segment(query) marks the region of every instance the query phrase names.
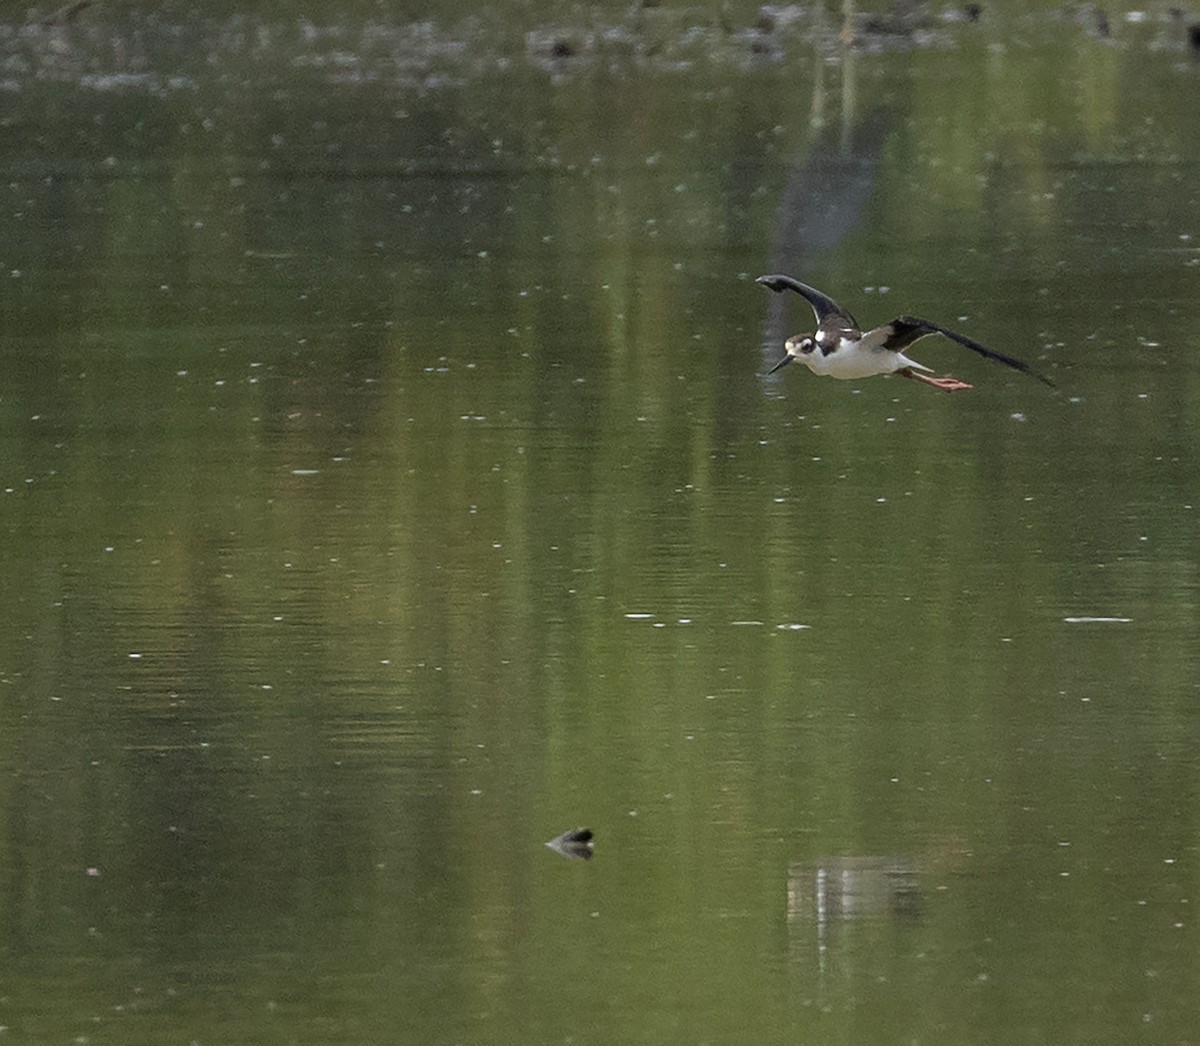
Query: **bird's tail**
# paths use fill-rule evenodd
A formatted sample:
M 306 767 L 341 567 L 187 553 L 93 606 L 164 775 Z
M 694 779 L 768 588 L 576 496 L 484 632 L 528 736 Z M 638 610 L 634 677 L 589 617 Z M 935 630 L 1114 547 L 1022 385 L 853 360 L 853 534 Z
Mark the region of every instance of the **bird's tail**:
M 898 361 L 901 365 L 897 369 L 909 368 L 929 373 L 936 373 L 933 369 L 911 360 L 901 353 L 897 353 Z

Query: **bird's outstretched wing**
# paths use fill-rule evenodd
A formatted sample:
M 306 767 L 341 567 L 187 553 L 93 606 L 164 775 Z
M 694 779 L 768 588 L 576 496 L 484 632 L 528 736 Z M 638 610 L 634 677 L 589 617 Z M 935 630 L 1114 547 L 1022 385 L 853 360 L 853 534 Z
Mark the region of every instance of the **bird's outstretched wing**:
M 787 275 L 773 274 L 758 277 L 756 282 L 776 292 L 791 290 L 803 296 L 809 303 L 813 309 L 818 326 L 823 325 L 828 317 L 834 317 L 841 321 L 841 326 L 858 330 L 862 328 L 852 314 L 831 298 L 814 288 L 798 281 Z
M 1023 361 L 992 349 L 958 332 L 927 320 L 911 316 L 901 316 L 879 329 L 885 336 L 882 340 L 882 348 L 894 351 L 901 351 L 914 342 L 930 334 L 937 333 L 983 356 L 1025 373 L 1051 387 L 1056 387 L 1053 381 L 1033 368 Z

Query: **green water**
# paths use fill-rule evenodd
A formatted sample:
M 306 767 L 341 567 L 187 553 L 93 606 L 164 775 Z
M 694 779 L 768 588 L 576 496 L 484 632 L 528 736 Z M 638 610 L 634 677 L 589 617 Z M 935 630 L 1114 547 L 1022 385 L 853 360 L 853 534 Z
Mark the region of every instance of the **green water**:
M 575 22 L 316 20 L 83 12 L 65 29 L 5 29 L 0 162 L 0 1019 L 4 1040 L 35 1043 L 1160 1043 L 1200 1039 L 1198 489 L 1200 269 L 1200 71 L 1171 16 L 1112 17 L 1111 36 L 1060 12 L 935 22 L 914 36 L 866 35 L 846 50 L 834 15 L 805 12 L 763 33 L 735 6 L 732 28 L 669 11 Z M 1048 372 L 1058 391 L 931 338 L 911 354 L 977 386 L 952 396 L 897 378 L 838 383 L 794 367 L 762 378 L 809 312 L 752 282 L 768 271 L 789 271 L 838 297 L 868 324 L 910 312 L 953 325 Z M 596 831 L 595 858 L 568 862 L 542 844 L 575 824 Z

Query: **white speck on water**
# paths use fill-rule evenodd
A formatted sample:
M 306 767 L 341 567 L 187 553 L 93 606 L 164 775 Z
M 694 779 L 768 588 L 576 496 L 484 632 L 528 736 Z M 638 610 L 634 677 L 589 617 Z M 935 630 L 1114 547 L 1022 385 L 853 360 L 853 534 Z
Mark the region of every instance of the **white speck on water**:
M 1070 616 L 1062 618 L 1065 623 L 1076 624 L 1105 623 L 1131 623 L 1133 619 L 1126 617 L 1100 616 Z
M 1027 421 L 1027 416 L 1023 413 L 1019 412 L 1015 412 L 1010 415 L 1010 419 L 1017 422 L 1023 422 Z
M 632 612 L 624 614 L 624 618 L 631 620 L 652 620 L 655 616 L 654 614 L 641 612 Z
M 131 659 L 141 659 L 143 655 L 137 652 L 132 652 L 127 656 Z
M 317 469 L 291 469 L 291 474 L 295 476 L 309 476 L 318 475 L 321 470 Z
M 731 626 L 762 626 L 764 622 L 757 620 L 735 620 L 730 622 Z
M 776 626 L 777 630 L 790 631 L 798 631 L 811 629 L 811 626 L 803 623 L 791 622 L 793 623 L 782 623 Z

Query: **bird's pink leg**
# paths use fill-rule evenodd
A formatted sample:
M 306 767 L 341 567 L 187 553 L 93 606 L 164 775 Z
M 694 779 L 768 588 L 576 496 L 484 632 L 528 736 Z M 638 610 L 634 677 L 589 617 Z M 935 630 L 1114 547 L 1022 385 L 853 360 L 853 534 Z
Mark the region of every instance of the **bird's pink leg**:
M 972 389 L 972 385 L 950 376 L 934 377 L 905 367 L 897 372 L 902 376 L 920 381 L 938 389 L 949 392 Z

